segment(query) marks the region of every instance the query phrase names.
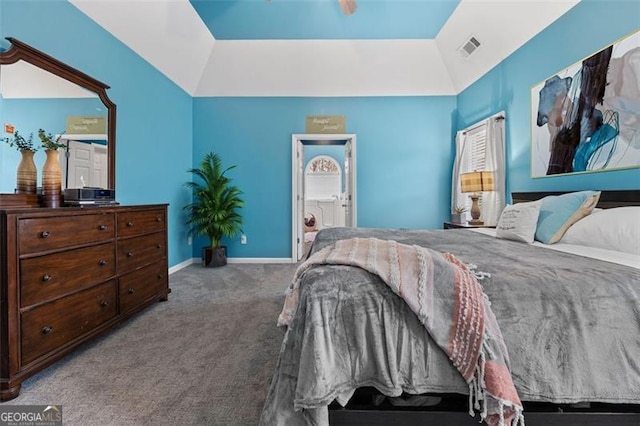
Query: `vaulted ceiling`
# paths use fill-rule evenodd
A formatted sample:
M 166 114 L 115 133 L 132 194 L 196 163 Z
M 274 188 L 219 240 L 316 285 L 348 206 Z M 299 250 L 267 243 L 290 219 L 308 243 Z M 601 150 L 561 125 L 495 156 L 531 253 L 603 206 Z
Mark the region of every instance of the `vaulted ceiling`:
M 371 0 L 357 0 L 358 8 L 354 14 L 348 16 L 344 14 L 337 0 L 242 0 L 238 1 L 198 0 L 189 0 L 213 35 L 218 40 L 290 39 L 434 39 L 460 2 L 460 0 L 397 0 L 393 1 Z
M 337 0 L 132 0 L 115 3 L 107 0 L 68 0 L 75 6 L 149 62 L 192 96 L 385 96 L 454 95 L 463 90 L 574 6 L 580 0 L 357 0 L 358 10 L 352 15 L 344 15 Z M 459 49 L 472 35 L 480 42 L 480 47 L 468 58 L 460 54 Z

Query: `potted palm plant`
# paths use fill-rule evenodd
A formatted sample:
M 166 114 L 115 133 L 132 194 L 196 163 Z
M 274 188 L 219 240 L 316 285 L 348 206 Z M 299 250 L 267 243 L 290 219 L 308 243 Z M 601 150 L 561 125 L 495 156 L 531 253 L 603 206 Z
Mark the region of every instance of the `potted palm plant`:
M 242 218 L 238 211 L 245 203 L 240 197 L 242 193 L 236 186 L 231 185 L 231 179 L 225 174 L 236 166 L 223 169 L 222 162 L 218 154 L 208 153 L 202 161 L 199 168 L 188 169 L 188 172 L 194 174 L 195 180 L 184 184 L 193 191 L 193 202 L 183 207 L 189 214 L 187 223 L 191 226 L 190 234 L 194 236 L 205 235 L 209 238 L 210 245 L 202 249 L 202 265 L 216 267 L 226 265 L 227 261 L 226 246 L 221 245 L 222 237 L 233 237 L 241 232 Z

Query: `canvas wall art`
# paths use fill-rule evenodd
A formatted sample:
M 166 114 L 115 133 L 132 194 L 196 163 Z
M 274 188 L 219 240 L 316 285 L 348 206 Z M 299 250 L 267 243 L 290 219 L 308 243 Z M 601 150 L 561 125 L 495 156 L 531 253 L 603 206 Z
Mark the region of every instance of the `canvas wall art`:
M 562 174 L 640 167 L 640 30 L 555 74 L 531 89 L 532 165 L 532 178 Z

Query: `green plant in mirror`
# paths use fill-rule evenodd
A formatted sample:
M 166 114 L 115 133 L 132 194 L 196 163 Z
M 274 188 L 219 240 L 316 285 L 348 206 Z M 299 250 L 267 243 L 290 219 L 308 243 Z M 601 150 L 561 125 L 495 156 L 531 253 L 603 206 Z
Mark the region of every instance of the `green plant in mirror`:
M 50 133 L 46 133 L 43 129 L 38 129 L 38 135 L 41 141 L 41 146 L 47 150 L 56 150 L 67 146 L 63 143 L 59 142 L 61 135 L 57 137 Z
M 13 137 L 7 137 L 2 139 L 11 147 L 15 147 L 20 151 L 26 150 L 35 152 L 38 148 L 34 146 L 33 141 L 33 133 L 30 134 L 28 138 L 23 137 L 17 130 L 13 133 Z
M 236 166 L 232 166 L 224 169 L 220 157 L 214 153 L 208 153 L 202 161 L 199 168 L 188 169 L 188 172 L 194 174 L 195 180 L 184 184 L 193 191 L 193 202 L 183 207 L 190 214 L 187 223 L 191 226 L 190 234 L 194 236 L 205 235 L 209 238 L 211 247 L 219 247 L 222 237 L 232 237 L 241 233 L 242 217 L 237 211 L 243 207 L 244 202 L 241 198 L 242 192 L 239 188 L 231 184 L 231 179 L 225 174 Z

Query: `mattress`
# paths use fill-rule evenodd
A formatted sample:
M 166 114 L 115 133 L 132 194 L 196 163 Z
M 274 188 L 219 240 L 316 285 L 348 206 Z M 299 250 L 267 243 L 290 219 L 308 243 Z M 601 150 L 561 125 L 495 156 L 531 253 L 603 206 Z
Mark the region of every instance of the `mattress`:
M 320 231 L 312 248 L 314 252 L 340 239 L 373 237 L 424 246 L 442 252 L 451 252 L 464 262 L 489 275 L 482 284 L 497 318 L 509 352 L 512 377 L 522 400 L 561 403 L 583 402 L 640 403 L 640 292 L 640 270 L 635 267 L 507 240 L 464 229 L 425 231 L 334 228 Z M 284 338 L 277 367 L 263 412 L 262 424 L 328 424 L 327 405 L 335 400 L 345 404 L 356 388 L 370 386 L 391 397 L 404 393 L 468 393 L 468 388 L 447 357 L 433 342 L 416 316 L 378 277 L 358 268 L 342 266 L 323 266 L 312 269 L 302 277 L 298 310 Z

